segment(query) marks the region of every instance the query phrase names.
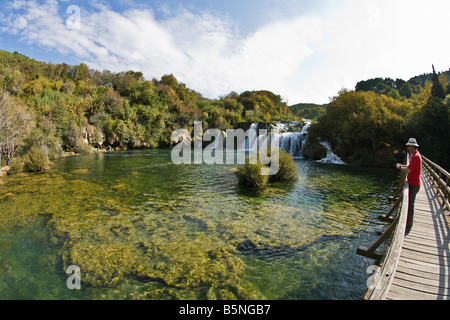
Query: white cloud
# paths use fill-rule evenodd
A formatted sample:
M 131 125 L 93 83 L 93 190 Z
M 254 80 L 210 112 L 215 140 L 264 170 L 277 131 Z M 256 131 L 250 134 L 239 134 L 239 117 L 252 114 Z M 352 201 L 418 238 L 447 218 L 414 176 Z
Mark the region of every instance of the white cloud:
M 147 78 L 159 77 L 167 73 L 172 73 L 189 87 L 211 98 L 234 91 L 241 91 L 251 89 L 267 89 L 279 93 L 299 67 L 300 63 L 312 55 L 314 51 L 312 45 L 321 35 L 321 21 L 316 18 L 300 18 L 268 25 L 245 37 L 240 36 L 234 23 L 228 18 L 205 13 L 197 15 L 183 9 L 167 20 L 157 20 L 151 9 L 129 10 L 122 13 L 115 12 L 105 6 L 98 5 L 98 10 L 94 12 L 81 11 L 81 30 L 68 30 L 65 21 L 68 17 L 62 17 L 58 12 L 58 2 L 49 0 L 42 4 L 32 0 L 19 4 L 24 11 L 20 17 L 16 17 L 15 24 L 3 18 L 10 31 L 18 30 L 23 41 L 55 50 L 66 55 L 75 55 L 95 69 L 108 69 L 112 71 L 142 70 Z
M 19 29 L 17 30 L 21 30 L 25 29 L 28 25 L 28 22 L 25 18 L 20 16 L 21 17 L 16 18 L 13 23 L 15 28 Z
M 450 11 L 450 2 L 446 1 L 431 0 L 426 2 L 406 0 L 371 0 L 367 1 L 353 0 L 348 0 L 338 3 L 331 3 L 323 19 L 323 36 L 320 46 L 316 46 L 314 68 L 307 77 L 298 76 L 298 81 L 303 95 L 317 102 L 327 102 L 325 98 L 333 96 L 342 88 L 353 89 L 358 81 L 376 77 L 400 78 L 407 80 L 414 76 L 431 72 L 431 66 L 433 62 L 439 71 L 448 70 L 450 47 L 444 37 L 447 23 L 445 17 Z
M 130 9 L 117 13 L 100 1 L 95 2 L 91 11 L 81 8 L 81 30 L 69 30 L 66 25 L 65 7 L 71 3 L 48 0 L 43 3 L 33 0 L 15 0 L 8 3 L 12 14 L 2 14 L 3 32 L 19 34 L 21 41 L 57 51 L 73 60 L 74 56 L 96 69 L 114 71 L 141 70 L 147 78 L 158 78 L 167 73 L 172 73 L 189 87 L 208 97 L 215 98 L 233 91 L 256 90 L 270 90 L 288 99 L 288 103 L 307 102 L 325 103 L 343 87 L 353 89 L 356 82 L 374 77 L 398 77 L 407 80 L 413 76 L 431 71 L 432 62 L 442 71 L 448 67 L 449 48 L 444 36 L 447 29 L 446 16 L 450 9 L 450 1 L 430 0 L 426 2 L 413 0 L 345 0 L 337 2 L 329 1 L 327 8 L 320 11 L 320 15 L 300 16 L 288 20 L 276 19 L 267 22 L 263 27 L 243 35 L 239 33 L 240 21 L 234 21 L 231 16 L 222 16 L 205 12 L 196 14 L 179 6 L 176 12 L 166 12 L 163 19 L 157 19 L 151 8 Z

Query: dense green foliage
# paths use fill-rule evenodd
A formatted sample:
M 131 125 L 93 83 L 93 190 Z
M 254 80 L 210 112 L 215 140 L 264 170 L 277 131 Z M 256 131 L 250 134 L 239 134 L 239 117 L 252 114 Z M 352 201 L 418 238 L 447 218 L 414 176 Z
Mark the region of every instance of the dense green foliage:
M 318 119 L 310 129 L 310 139 L 305 151 L 314 157 L 324 154 L 324 148 L 317 144 L 322 140 L 328 140 L 337 154 L 347 162 L 354 164 L 382 166 L 389 166 L 403 157 L 404 143 L 410 137 L 416 137 L 422 146 L 421 151 L 427 156 L 446 168 L 450 168 L 449 110 L 450 106 L 448 76 L 450 72 L 436 74 L 433 66 L 433 73 L 412 78 L 408 81 L 377 78 L 359 82 L 354 91 L 342 91 L 326 106 L 310 104 L 300 104 L 290 107 L 277 95 L 269 91 L 247 91 L 240 94 L 233 92 L 217 100 L 204 98 L 201 94 L 188 88 L 171 74 L 162 76 L 160 80 L 146 80 L 141 72 L 131 71 L 116 73 L 94 70 L 85 65 L 50 64 L 36 61 L 20 54 L 0 51 L 0 164 L 4 165 L 18 156 L 23 157 L 33 148 L 41 149 L 49 159 L 61 156 L 64 152 L 89 153 L 95 150 L 166 147 L 171 145 L 171 133 L 177 129 L 193 130 L 193 121 L 202 121 L 205 130 L 212 127 L 221 130 L 235 128 L 244 122 L 253 123 L 297 120 L 301 118 Z
M 292 111 L 292 112 L 295 116 L 307 119 L 316 119 L 326 113 L 326 109 L 327 105 L 309 104 L 305 103 L 301 103 L 291 106 L 290 107 Z
M 29 171 L 36 172 L 42 171 L 48 168 L 49 166 L 49 161 L 47 156 L 45 152 L 41 149 L 36 147 L 33 147 L 24 155 L 23 160 L 24 167 Z
M 276 174 L 269 177 L 269 181 L 297 181 L 298 179 L 298 172 L 297 167 L 291 155 L 281 150 L 280 149 L 279 156 L 279 169 L 277 173 Z
M 356 86 L 356 91 L 372 91 L 377 93 L 386 95 L 395 99 L 401 99 L 401 97 L 411 98 L 412 94 L 419 94 L 421 89 L 421 85 L 418 85 L 414 82 L 409 81 L 407 82 L 401 79 L 394 80 L 389 78 L 381 79 L 383 78 L 376 78 L 358 82 Z
M 433 67 L 432 82 L 427 81 L 423 87 L 412 85 L 412 81 L 406 82 L 398 79 L 394 81 L 380 78 L 359 82 L 355 91 L 342 90 L 330 103 L 324 116 L 320 117 L 316 123 L 312 125 L 309 132 L 310 138 L 307 150 L 314 150 L 321 139 L 331 142 L 334 151 L 346 162 L 359 165 L 391 167 L 395 162 L 404 161 L 405 142 L 411 137 L 417 138 L 421 146 L 420 150 L 423 154 L 447 169 L 450 169 L 450 125 L 449 118 L 450 98 L 445 99 L 445 93 L 449 91 L 448 80 L 445 74 L 436 75 Z M 402 88 L 411 85 L 412 90 L 410 95 L 399 94 Z
M 50 159 L 59 156 L 64 152 L 89 153 L 96 149 L 107 149 L 152 148 L 169 146 L 172 132 L 177 129 L 187 129 L 192 130 L 194 121 L 203 121 L 204 129 L 213 128 L 221 130 L 232 129 L 240 122 L 269 122 L 277 120 L 294 120 L 291 110 L 280 96 L 268 91 L 247 91 L 240 94 L 232 93 L 217 100 L 208 99 L 188 88 L 171 74 L 162 76 L 160 80 L 155 79 L 148 81 L 141 72 L 131 71 L 115 73 L 106 70 L 102 71 L 92 70 L 85 64 L 70 66 L 66 64 L 49 64 L 36 61 L 20 54 L 0 51 L 0 98 L 9 102 L 21 110 L 24 125 L 18 129 L 12 120 L 2 127 L 14 128 L 14 144 L 7 134 L 0 132 L 0 153 L 6 158 L 12 159 L 16 155 L 23 155 L 32 147 L 43 149 Z
M 294 182 L 298 180 L 298 172 L 297 167 L 291 155 L 279 149 L 278 157 L 271 161 L 278 161 L 279 166 L 277 172 L 272 175 L 263 175 L 262 171 L 265 167 L 258 159 L 257 164 L 250 164 L 248 158 L 245 165 L 239 166 L 236 172 L 240 186 L 249 187 L 257 190 L 261 190 L 267 187 L 269 182 Z
M 24 171 L 24 165 L 23 161 L 19 156 L 11 161 L 8 172 L 9 175 L 14 175 L 20 173 Z
M 269 180 L 269 176 L 261 174 L 261 170 L 265 167 L 259 160 L 257 164 L 251 164 L 247 162 L 246 164 L 237 168 L 236 174 L 238 178 L 240 186 L 249 187 L 257 190 L 261 190 L 267 187 Z
M 427 82 L 433 82 L 434 72 L 432 73 L 424 74 L 411 78 L 408 82 L 421 86 L 422 88 L 425 87 Z M 442 73 L 438 75 L 441 81 L 450 78 L 450 70 L 447 71 Z M 447 94 L 450 94 L 450 88 L 447 87 Z
M 327 155 L 327 151 L 326 147 L 321 144 L 317 137 L 309 137 L 308 141 L 306 143 L 304 150 L 304 157 L 311 159 L 319 160 L 325 158 Z

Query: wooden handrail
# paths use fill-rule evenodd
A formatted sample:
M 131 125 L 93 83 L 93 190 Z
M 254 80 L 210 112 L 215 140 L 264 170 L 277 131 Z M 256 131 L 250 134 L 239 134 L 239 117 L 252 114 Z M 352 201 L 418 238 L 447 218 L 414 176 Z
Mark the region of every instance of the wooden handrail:
M 447 211 L 450 211 L 450 174 L 442 168 L 427 158 L 422 155 L 423 163 L 423 167 L 425 172 L 430 179 L 433 183 L 436 188 L 439 195 L 442 199 L 443 203 L 443 206 L 447 208 Z
M 368 289 L 364 298 L 366 300 L 381 300 L 385 298 L 389 290 L 398 262 L 405 235 L 406 224 L 407 220 L 409 195 L 409 185 L 406 179 L 406 174 L 401 174 L 400 185 L 403 185 L 403 191 L 396 203 L 387 215 L 379 218 L 385 221 L 392 221 L 389 227 L 377 241 L 369 248 L 360 247 L 357 251 L 358 254 L 374 259 L 380 266 L 374 275 L 372 283 Z M 392 236 L 392 240 L 385 255 L 375 250 Z M 392 220 L 391 215 L 398 210 L 396 217 Z M 410 159 L 407 156 L 406 164 L 409 164 Z
M 404 239 L 408 212 L 409 190 L 409 185 L 406 179 L 406 174 L 401 174 L 400 183 L 394 198 L 399 197 L 392 208 L 386 216 L 380 216 L 379 219 L 383 221 L 387 221 L 391 222 L 390 226 L 376 242 L 369 248 L 360 247 L 357 252 L 358 254 L 375 259 L 377 264 L 380 266 L 373 276 L 373 280 L 364 298 L 366 300 L 380 300 L 385 299 L 389 291 L 398 262 Z M 443 201 L 443 206 L 450 210 L 450 174 L 442 168 L 422 155 L 424 172 L 433 183 Z M 388 239 L 393 235 L 390 243 L 385 254 L 376 251 L 377 248 Z M 390 217 L 397 211 L 398 212 L 395 218 Z M 406 163 L 409 164 L 410 158 L 407 157 Z M 399 192 L 400 187 L 404 190 Z
M 374 279 L 364 298 L 366 300 L 383 300 L 389 291 L 390 286 L 394 277 L 404 239 L 408 212 L 409 185 L 406 181 L 404 191 L 403 200 L 400 211 L 397 217 L 397 221 L 394 235 L 385 257 L 382 262 L 381 266 L 375 274 Z

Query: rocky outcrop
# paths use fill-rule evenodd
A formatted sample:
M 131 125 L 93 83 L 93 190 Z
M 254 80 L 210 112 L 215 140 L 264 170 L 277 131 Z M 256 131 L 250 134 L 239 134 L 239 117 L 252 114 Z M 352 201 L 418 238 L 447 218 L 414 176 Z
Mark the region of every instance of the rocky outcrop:
M 10 168 L 11 167 L 5 166 L 7 167 L 0 168 L 0 177 L 4 175 L 6 175 Z

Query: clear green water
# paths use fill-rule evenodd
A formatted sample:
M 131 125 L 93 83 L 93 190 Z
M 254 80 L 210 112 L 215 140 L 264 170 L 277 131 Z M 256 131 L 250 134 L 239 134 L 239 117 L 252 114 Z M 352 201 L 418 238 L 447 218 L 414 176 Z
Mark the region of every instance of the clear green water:
M 366 290 L 367 267 L 373 262 L 355 255 L 358 245 L 369 244 L 377 237 L 375 230 L 384 226 L 375 219 L 390 208 L 386 199 L 391 193 L 396 175 L 390 171 L 323 164 L 307 161 L 296 161 L 300 177 L 297 183 L 273 185 L 261 195 L 239 189 L 232 166 L 177 166 L 171 163 L 170 151 L 161 149 L 82 156 L 57 160 L 52 170 L 38 174 L 23 174 L 12 177 L 2 177 L 0 187 L 0 299 L 360 299 Z M 81 290 L 68 290 L 66 268 L 74 264 L 81 268 Z

